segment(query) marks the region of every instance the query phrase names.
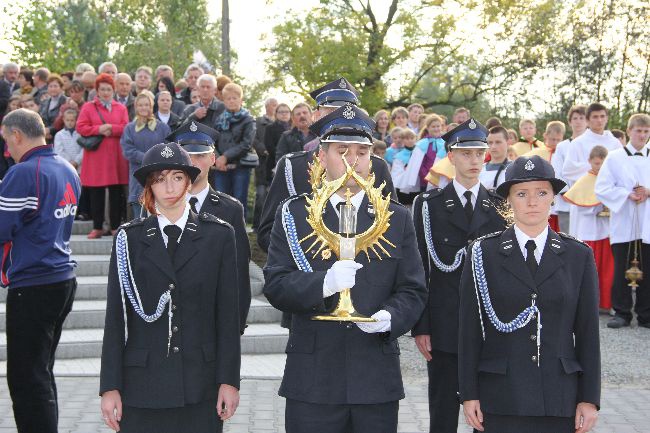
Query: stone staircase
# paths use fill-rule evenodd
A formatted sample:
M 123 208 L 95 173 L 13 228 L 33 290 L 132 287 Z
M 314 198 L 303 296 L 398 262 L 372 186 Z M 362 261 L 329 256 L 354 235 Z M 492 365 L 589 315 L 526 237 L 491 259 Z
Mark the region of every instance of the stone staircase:
M 71 246 L 73 256 L 79 265 L 76 270 L 78 287 L 73 308 L 66 320 L 56 355 L 58 364 L 63 364 L 58 374 L 79 375 L 98 373 L 105 315 L 107 278 L 112 242 L 111 236 L 93 240 L 86 239 L 86 235 L 91 229 L 91 222 L 74 222 Z M 279 325 L 281 313 L 272 307 L 261 294 L 264 282 L 261 269 L 251 261 L 250 265 L 251 287 L 253 297 L 248 318 L 248 326 L 245 333 L 241 338 L 242 360 L 242 373 L 245 377 L 246 362 L 252 365 L 263 366 L 266 360 L 276 364 L 283 361 L 288 332 Z M 0 375 L 5 375 L 6 347 L 6 289 L 0 289 Z M 253 372 L 249 375 L 256 376 L 264 375 Z M 276 365 L 276 372 L 280 366 Z

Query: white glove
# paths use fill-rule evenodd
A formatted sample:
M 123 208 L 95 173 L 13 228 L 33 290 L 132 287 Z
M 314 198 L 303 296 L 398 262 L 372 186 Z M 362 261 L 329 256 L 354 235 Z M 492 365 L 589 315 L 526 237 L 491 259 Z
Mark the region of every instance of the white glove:
M 355 277 L 357 270 L 361 269 L 364 266 L 351 260 L 341 260 L 334 263 L 330 269 L 326 273 L 323 286 L 323 297 L 326 298 L 335 294 L 347 288 L 352 288 L 355 284 Z
M 385 310 L 381 310 L 370 316 L 378 321 L 374 322 L 356 322 L 356 324 L 363 332 L 370 333 L 377 333 L 386 332 L 391 330 L 391 314 Z

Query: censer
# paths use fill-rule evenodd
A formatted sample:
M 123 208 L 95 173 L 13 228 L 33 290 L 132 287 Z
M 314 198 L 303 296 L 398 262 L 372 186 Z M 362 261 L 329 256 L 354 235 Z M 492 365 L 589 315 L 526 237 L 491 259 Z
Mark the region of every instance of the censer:
M 353 260 L 360 252 L 364 252 L 369 260 L 368 250 L 373 251 L 381 261 L 381 251 L 389 258 L 390 255 L 381 242 L 391 247 L 396 247 L 383 236 L 390 225 L 389 221 L 392 214 L 389 208 L 391 198 L 382 196 L 383 184 L 377 188 L 373 187 L 375 178 L 372 171 L 367 180 L 354 171 L 354 166 L 349 165 L 344 154 L 342 158 L 347 171 L 339 178 L 331 181 L 326 180 L 326 174 L 315 157 L 310 170 L 313 195 L 307 198 L 307 221 L 314 231 L 299 241 L 301 244 L 307 240 L 316 237 L 305 251 L 306 255 L 312 251 L 314 259 L 320 252 L 325 260 L 333 253 L 341 260 Z M 375 212 L 375 217 L 371 226 L 364 233 L 356 234 L 356 210 L 350 199 L 352 193 L 347 189 L 345 202 L 339 211 L 339 229 L 337 234 L 324 225 L 322 214 L 331 196 L 344 187 L 351 177 L 362 188 Z M 339 293 L 339 301 L 335 310 L 329 314 L 313 316 L 312 320 L 350 322 L 375 322 L 375 319 L 361 315 L 356 311 L 351 298 L 351 289 L 347 288 Z
M 639 242 L 641 242 L 637 239 L 638 205 L 638 203 L 635 208 L 634 221 L 633 227 L 634 231 L 634 253 L 633 258 L 630 263 L 632 265 L 625 272 L 625 278 L 630 282 L 628 286 L 635 289 L 639 286 L 637 282 L 643 280 L 643 272 L 638 266 L 640 262 L 639 246 Z M 629 249 L 628 251 L 628 259 L 629 257 Z

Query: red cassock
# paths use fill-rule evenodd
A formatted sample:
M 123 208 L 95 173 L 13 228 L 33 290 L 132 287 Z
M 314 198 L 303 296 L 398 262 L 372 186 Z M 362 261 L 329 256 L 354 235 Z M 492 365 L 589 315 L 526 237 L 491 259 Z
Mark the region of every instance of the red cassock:
M 603 309 L 609 309 L 612 307 L 611 300 L 611 288 L 613 280 L 614 270 L 614 261 L 610 245 L 609 238 L 605 238 L 597 241 L 585 241 L 585 243 L 591 247 L 593 251 L 599 278 L 600 303 L 599 307 Z

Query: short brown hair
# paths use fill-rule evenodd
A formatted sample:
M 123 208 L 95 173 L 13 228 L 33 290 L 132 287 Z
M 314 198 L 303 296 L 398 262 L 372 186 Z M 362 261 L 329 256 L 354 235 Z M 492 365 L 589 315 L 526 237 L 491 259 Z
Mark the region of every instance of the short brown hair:
M 373 152 L 377 150 L 385 150 L 387 149 L 387 145 L 384 141 L 378 140 L 373 140 L 372 149 Z
M 453 114 L 455 115 L 461 113 L 465 112 L 469 114 L 468 115 L 470 114 L 470 110 L 464 107 L 460 107 L 456 109 Z
M 606 147 L 599 145 L 595 145 L 591 150 L 589 156 L 589 160 L 591 160 L 597 158 L 605 159 L 608 155 L 608 151 Z
M 522 119 L 521 119 L 519 123 L 519 128 L 526 124 L 532 124 L 535 128 L 536 126 L 536 124 L 534 120 L 526 118 Z
M 60 75 L 56 74 L 57 73 L 54 73 L 50 74 L 47 80 L 47 82 L 48 86 L 51 82 L 57 82 L 61 88 L 62 86 L 63 88 L 63 81 Z
M 222 93 L 229 93 L 236 94 L 241 98 L 243 98 L 243 91 L 242 87 L 235 83 L 229 82 L 231 83 L 228 83 L 221 89 Z
M 564 136 L 566 132 L 566 128 L 563 122 L 559 121 L 552 121 L 547 124 L 545 131 L 546 134 L 553 133 L 562 134 L 560 135 Z
M 620 140 L 621 139 L 626 140 L 627 138 L 625 132 L 619 129 L 612 129 L 610 131 L 614 137 Z
M 572 117 L 574 114 L 578 114 L 584 116 L 586 116 L 586 112 L 587 108 L 585 105 L 573 105 L 570 109 L 567 116 L 567 122 L 571 122 Z
M 424 108 L 422 104 L 416 103 L 412 103 L 407 107 L 407 111 L 409 112 L 414 108 L 419 108 L 423 110 L 424 112 Z
M 399 106 L 401 107 L 396 107 L 396 108 L 392 110 L 390 117 L 391 120 L 394 120 L 397 116 L 399 114 L 403 115 L 404 117 L 408 118 L 408 111 L 406 108 Z
M 498 125 L 500 126 L 495 126 L 489 129 L 489 135 L 496 134 L 502 134 L 506 141 L 510 138 L 509 137 L 508 130 L 502 126 Z
M 306 107 L 309 113 L 311 114 L 312 112 L 310 105 L 305 102 L 298 102 L 291 110 L 291 115 L 293 116 L 295 112 L 298 108 L 305 107 Z
M 417 136 L 414 131 L 409 128 L 402 128 L 400 134 L 402 138 L 406 137 L 410 137 L 417 138 Z
M 650 115 L 643 113 L 635 113 L 629 118 L 627 128 L 631 129 L 635 127 L 650 127 Z
M 597 103 L 592 103 L 587 107 L 586 114 L 586 118 L 589 119 L 592 113 L 598 111 L 605 111 L 607 115 L 608 114 L 608 110 L 603 104 Z
M 486 124 L 485 125 L 488 130 L 488 131 L 495 127 L 500 126 L 502 126 L 502 121 L 497 117 L 490 117 L 486 122 Z

